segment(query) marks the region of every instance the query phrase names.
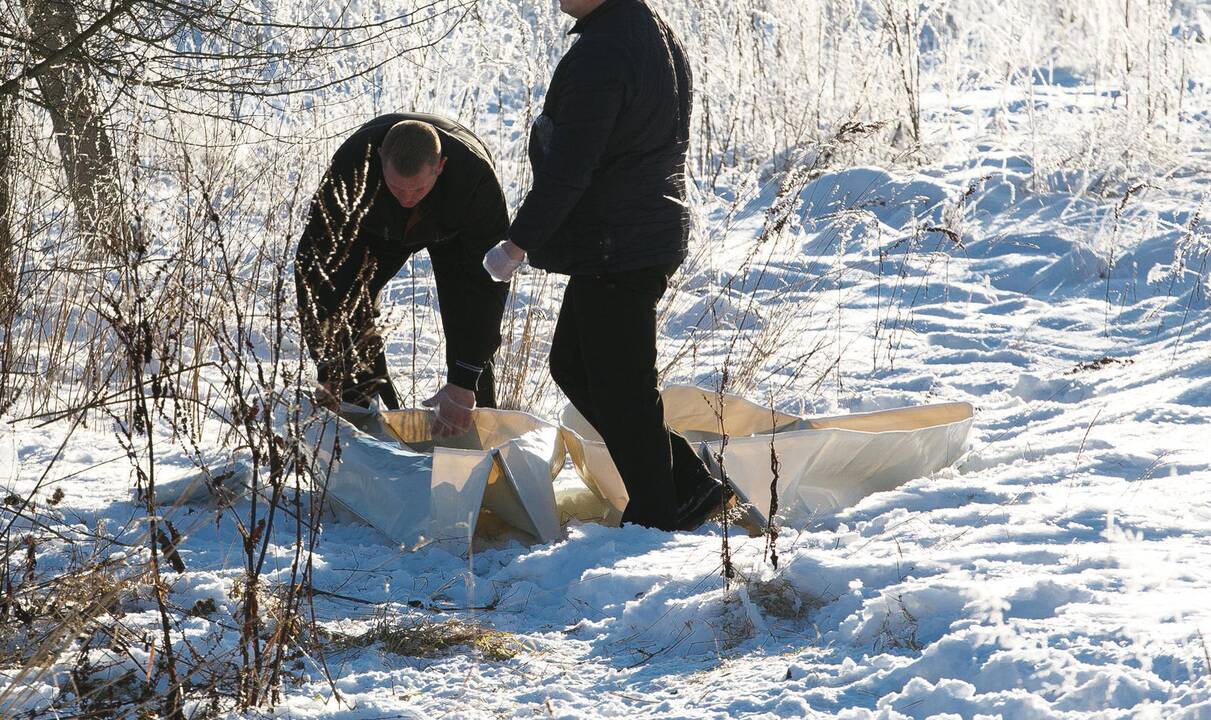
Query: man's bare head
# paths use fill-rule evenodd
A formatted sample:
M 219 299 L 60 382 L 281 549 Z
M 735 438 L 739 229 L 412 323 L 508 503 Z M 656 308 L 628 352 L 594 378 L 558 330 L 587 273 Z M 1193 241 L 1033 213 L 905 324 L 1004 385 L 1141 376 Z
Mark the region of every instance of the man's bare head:
M 430 125 L 420 121 L 406 120 L 397 123 L 390 128 L 382 143 L 380 150 L 381 159 L 390 163 L 395 171 L 404 176 L 411 176 L 430 166 L 438 164 L 441 156 L 441 140 L 435 129 Z
M 407 120 L 394 124 L 388 132 L 379 150 L 385 181 L 392 195 L 405 207 L 414 207 L 429 193 L 444 168 L 445 160 L 441 155 L 441 139 L 431 125 L 419 121 Z

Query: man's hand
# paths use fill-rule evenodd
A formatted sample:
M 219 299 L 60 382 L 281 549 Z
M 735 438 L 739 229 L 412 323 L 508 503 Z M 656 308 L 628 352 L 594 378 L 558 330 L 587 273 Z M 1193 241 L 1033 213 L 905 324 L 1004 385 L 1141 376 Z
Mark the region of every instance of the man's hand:
M 507 239 L 497 244 L 486 253 L 483 260 L 483 267 L 496 282 L 508 282 L 517 269 L 525 259 L 525 251 Z
M 422 401 L 422 405 L 435 409 L 435 417 L 432 432 L 434 437 L 439 438 L 460 434 L 468 430 L 472 422 L 472 413 L 475 408 L 475 392 L 447 382 L 432 398 Z

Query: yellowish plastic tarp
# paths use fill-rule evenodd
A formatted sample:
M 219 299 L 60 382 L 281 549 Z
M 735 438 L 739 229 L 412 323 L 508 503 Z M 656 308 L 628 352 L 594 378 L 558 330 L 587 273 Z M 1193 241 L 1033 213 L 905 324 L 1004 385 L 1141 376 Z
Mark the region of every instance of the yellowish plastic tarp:
M 411 548 L 434 541 L 469 546 L 483 511 L 542 542 L 554 542 L 561 534 L 552 482 L 564 462 L 565 450 L 559 428 L 526 413 L 477 408 L 470 431 L 455 437 L 436 439 L 431 434 L 433 411 L 414 409 L 374 412 L 345 408 L 340 417 L 330 412 L 308 438 L 320 457 L 319 468 L 330 467 L 326 480 L 327 495 L 345 510 L 383 532 L 390 539 Z M 340 454 L 332 451 L 339 436 Z
M 737 396 L 679 384 L 662 391 L 667 426 L 696 444 L 714 474 L 726 477 L 755 524 L 768 524 L 774 478 L 773 458 L 777 458 L 778 518 L 784 525 L 804 526 L 814 514 L 850 506 L 873 492 L 888 490 L 953 464 L 964 453 L 975 410 L 969 403 L 946 403 L 822 418 L 802 418 L 761 406 Z M 618 523 L 630 497 L 597 431 L 569 403 L 560 416 L 565 443 L 580 476 L 604 506 L 606 522 Z M 722 468 L 717 460 L 722 450 Z

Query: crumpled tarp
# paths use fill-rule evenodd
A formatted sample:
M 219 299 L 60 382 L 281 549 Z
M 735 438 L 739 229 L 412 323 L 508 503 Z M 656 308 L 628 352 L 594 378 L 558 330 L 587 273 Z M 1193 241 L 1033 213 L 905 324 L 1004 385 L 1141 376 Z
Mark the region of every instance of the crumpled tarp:
M 469 432 L 436 441 L 431 434 L 433 411 L 415 409 L 381 412 L 343 404 L 339 413 L 309 406 L 303 411 L 302 435 L 312 454 L 309 463 L 314 492 L 323 492 L 336 517 L 351 517 L 374 527 L 389 539 L 411 549 L 432 542 L 450 543 L 459 550 L 466 548 L 475 534 L 482 510 L 487 510 L 497 522 L 546 543 L 559 539 L 561 530 L 552 481 L 564 464 L 566 452 L 559 428 L 526 413 L 477 408 Z M 219 471 L 199 472 L 158 485 L 157 503 L 166 507 L 200 502 L 228 504 L 249 494 L 251 468 L 246 460 L 234 460 Z
M 801 418 L 758 405 L 737 396 L 680 384 L 662 390 L 666 424 L 696 445 L 715 477 L 726 477 L 754 524 L 768 525 L 774 475 L 771 446 L 777 459 L 778 519 L 790 526 L 804 526 L 814 514 L 850 506 L 873 492 L 890 489 L 953 464 L 964 453 L 975 410 L 969 403 L 946 403 L 822 418 Z M 598 432 L 569 403 L 560 415 L 565 444 L 581 477 L 606 508 L 606 522 L 618 523 L 629 496 Z M 720 425 L 727 438 L 720 469 L 717 457 L 724 445 Z
M 552 542 L 561 535 L 552 482 L 564 462 L 565 450 L 558 428 L 531 415 L 512 411 L 476 409 L 470 431 L 457 436 L 435 440 L 431 433 L 433 411 L 413 409 L 379 412 L 344 407 L 341 416 L 321 410 L 321 422 L 314 423 L 307 434 L 308 443 L 317 453 L 316 469 L 330 499 L 399 543 L 412 548 L 429 542 L 448 541 L 464 546 L 471 542 L 482 508 L 541 542 Z M 333 451 L 339 437 L 340 453 Z

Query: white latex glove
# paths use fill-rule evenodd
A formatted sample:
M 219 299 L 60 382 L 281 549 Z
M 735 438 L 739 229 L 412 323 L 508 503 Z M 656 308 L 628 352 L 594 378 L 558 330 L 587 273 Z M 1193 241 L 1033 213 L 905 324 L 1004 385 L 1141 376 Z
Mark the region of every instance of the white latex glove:
M 525 251 L 508 240 L 503 240 L 488 251 L 485 255 L 483 261 L 483 266 L 490 276 L 497 282 L 508 282 L 525 259 Z
M 475 393 L 470 390 L 447 382 L 432 398 L 422 401 L 422 405 L 435 409 L 435 417 L 432 431 L 434 436 L 439 438 L 460 434 L 468 430 L 472 422 L 472 414 L 475 407 Z

